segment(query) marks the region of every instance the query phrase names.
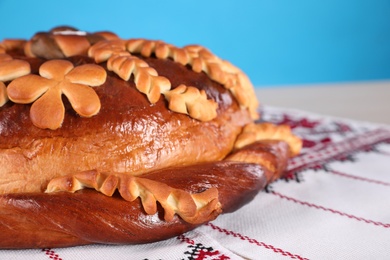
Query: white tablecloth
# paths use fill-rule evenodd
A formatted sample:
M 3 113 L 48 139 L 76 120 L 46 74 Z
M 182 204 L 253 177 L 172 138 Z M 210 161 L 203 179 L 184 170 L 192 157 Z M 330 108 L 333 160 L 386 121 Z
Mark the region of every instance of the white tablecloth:
M 291 125 L 295 133 L 304 139 L 304 148 L 301 155 L 291 160 L 289 164 L 287 178 L 277 181 L 258 194 L 256 199 L 235 213 L 222 215 L 215 220 L 195 230 L 174 238 L 156 243 L 132 246 L 120 245 L 96 245 L 68 248 L 57 248 L 38 250 L 0 250 L 0 259 L 64 259 L 245 259 L 390 259 L 390 127 L 317 115 L 300 111 L 288 111 L 281 109 L 268 107 L 263 110 L 263 119 L 276 123 L 283 123 Z

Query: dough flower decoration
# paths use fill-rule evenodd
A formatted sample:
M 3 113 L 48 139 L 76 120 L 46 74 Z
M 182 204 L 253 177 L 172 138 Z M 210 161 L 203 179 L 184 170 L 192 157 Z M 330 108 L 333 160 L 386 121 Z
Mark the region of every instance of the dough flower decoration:
M 89 50 L 88 55 L 96 60 L 95 62 L 99 63 L 107 61 L 107 69 L 116 73 L 121 78 L 126 81 L 130 80 L 131 75 L 134 75 L 134 80 L 137 90 L 145 94 L 151 103 L 156 103 L 159 99 L 162 93 L 169 90 L 171 86 L 170 82 L 167 78 L 159 76 L 156 70 L 152 68 L 144 61 L 130 54 L 126 49 L 125 41 L 121 40 L 114 40 L 112 41 L 102 41 L 92 46 Z
M 64 119 L 65 109 L 62 99 L 62 93 L 66 96 L 74 110 L 82 117 L 90 117 L 97 114 L 100 109 L 100 100 L 97 94 L 91 87 L 100 86 L 106 81 L 106 72 L 102 67 L 92 64 L 87 64 L 75 67 L 71 62 L 64 60 L 51 60 L 42 64 L 39 69 L 40 76 L 31 74 L 20 77 L 12 81 L 8 86 L 7 90 L 10 100 L 16 103 L 24 104 L 33 103 L 30 110 L 30 116 L 34 125 L 40 128 L 48 128 L 53 130 L 61 127 Z
M 9 99 L 7 94 L 7 90 L 6 86 L 4 82 L 6 82 L 25 75 L 29 74 L 31 70 L 28 62 L 21 60 L 13 59 L 10 55 L 6 54 L 6 48 L 0 44 L 0 107 L 4 105 Z

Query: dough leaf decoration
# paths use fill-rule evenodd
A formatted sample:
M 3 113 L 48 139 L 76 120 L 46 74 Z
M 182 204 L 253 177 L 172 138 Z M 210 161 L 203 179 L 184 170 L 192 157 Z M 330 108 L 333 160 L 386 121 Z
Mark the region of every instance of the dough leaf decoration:
M 208 99 L 204 90 L 198 91 L 200 90 L 192 86 L 188 87 L 182 84 L 172 90 L 168 91 L 164 94 L 169 103 L 169 109 L 176 112 L 180 113 L 189 114 L 191 117 L 201 121 L 209 121 L 213 119 L 217 116 L 217 109 L 218 105 L 214 100 Z

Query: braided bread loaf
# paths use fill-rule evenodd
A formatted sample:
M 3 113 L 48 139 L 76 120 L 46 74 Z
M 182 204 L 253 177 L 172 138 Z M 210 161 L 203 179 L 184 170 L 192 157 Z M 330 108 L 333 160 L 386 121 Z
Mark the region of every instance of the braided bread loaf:
M 268 183 L 282 176 L 289 158 L 299 153 L 301 142 L 286 126 L 279 127 L 268 124 L 256 124 L 258 104 L 251 83 L 242 71 L 200 46 L 188 46 L 181 48 L 159 41 L 139 39 L 123 40 L 111 32 L 85 33 L 69 27 L 58 27 L 46 33 L 38 33 L 30 40 L 3 40 L 0 46 L 0 248 L 25 248 L 69 246 L 96 243 L 143 243 L 161 240 L 183 233 L 215 218 L 220 214 L 236 210 L 249 201 Z

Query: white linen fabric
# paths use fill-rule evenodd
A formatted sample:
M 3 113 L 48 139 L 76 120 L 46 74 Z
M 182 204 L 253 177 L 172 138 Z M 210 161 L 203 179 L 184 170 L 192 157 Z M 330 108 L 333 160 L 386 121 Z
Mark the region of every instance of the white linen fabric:
M 295 133 L 304 139 L 304 148 L 299 156 L 290 160 L 286 177 L 271 184 L 251 202 L 236 212 L 219 216 L 216 220 L 178 237 L 156 243 L 141 245 L 97 245 L 37 250 L 0 250 L 0 259 L 30 259 L 34 260 L 53 259 L 192 259 L 358 259 L 390 259 L 390 126 L 373 124 L 279 108 L 264 107 L 262 113 L 262 119 L 278 124 L 289 124 Z

